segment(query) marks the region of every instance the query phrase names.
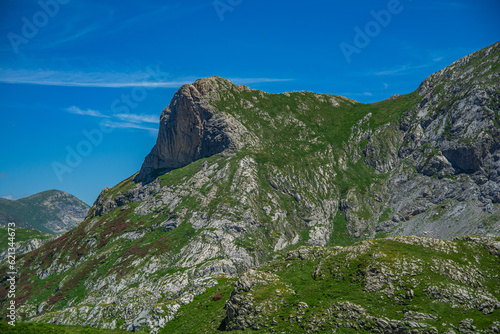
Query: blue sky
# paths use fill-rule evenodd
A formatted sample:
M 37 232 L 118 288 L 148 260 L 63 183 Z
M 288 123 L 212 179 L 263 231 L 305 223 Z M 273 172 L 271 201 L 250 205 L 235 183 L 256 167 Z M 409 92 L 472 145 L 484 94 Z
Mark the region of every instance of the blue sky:
M 423 79 L 460 58 L 500 40 L 500 2 L 496 0 L 411 0 L 358 1 L 230 0 L 157 1 L 71 0 L 1 0 L 0 12 L 0 196 L 15 199 L 48 189 L 65 190 L 91 205 L 104 187 L 112 186 L 136 172 L 155 143 L 160 113 L 169 103 L 177 88 L 200 77 L 216 75 L 272 93 L 301 90 L 343 95 L 365 103 L 379 101 L 397 93 L 402 94 L 415 90 Z

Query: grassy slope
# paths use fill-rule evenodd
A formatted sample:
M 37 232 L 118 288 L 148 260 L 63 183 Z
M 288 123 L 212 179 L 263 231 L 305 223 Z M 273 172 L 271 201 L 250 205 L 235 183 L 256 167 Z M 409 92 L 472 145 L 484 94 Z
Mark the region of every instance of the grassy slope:
M 14 327 L 10 325 L 5 322 L 0 321 L 0 332 L 3 334 L 61 334 L 65 333 L 74 334 L 114 334 L 123 333 L 123 330 L 117 330 L 97 329 L 88 327 L 68 326 L 64 325 L 46 324 L 33 323 L 17 322 Z M 138 333 L 145 333 L 139 331 Z
M 283 318 L 300 302 L 306 302 L 311 308 L 310 319 L 316 314 L 321 314 L 332 302 L 343 301 L 349 301 L 362 306 L 373 316 L 400 320 L 406 311 L 412 311 L 426 313 L 438 316 L 438 320 L 430 320 L 426 322 L 441 331 L 445 329 L 441 323 L 451 323 L 458 326 L 458 321 L 469 317 L 475 320 L 474 324 L 482 329 L 490 327 L 493 321 L 497 319 L 500 313 L 496 310 L 493 314 L 485 315 L 477 310 L 471 310 L 465 311 L 460 308 L 452 308 L 449 303 L 439 302 L 433 302 L 423 291 L 427 287 L 441 282 L 446 284 L 457 283 L 440 273 L 429 269 L 435 259 L 449 260 L 461 265 L 468 265 L 478 255 L 484 256 L 480 267 L 484 274 L 490 277 L 486 281 L 487 290 L 495 292 L 496 298 L 500 297 L 499 289 L 500 283 L 496 274 L 500 271 L 500 262 L 484 250 L 476 247 L 469 248 L 459 241 L 459 252 L 448 254 L 429 249 L 387 240 L 376 240 L 370 252 L 350 260 L 346 260 L 346 253 L 329 258 L 323 266 L 323 272 L 331 270 L 332 276 L 321 279 L 312 279 L 312 274 L 318 265 L 311 261 L 295 260 L 291 267 L 285 268 L 288 263 L 282 262 L 279 270 L 275 273 L 292 286 L 297 293 L 287 300 L 289 306 L 282 309 L 279 315 Z M 394 259 L 407 259 L 410 264 L 417 259 L 423 260 L 425 264 L 423 272 L 416 276 L 418 284 L 410 283 L 412 276 L 408 275 L 400 280 L 401 284 L 396 287 L 396 294 L 401 298 L 399 303 L 379 292 L 364 292 L 364 286 L 362 278 L 366 276 L 366 267 L 371 266 L 376 268 L 381 266 L 376 262 L 386 262 L 386 266 L 392 269 L 396 272 L 400 270 L 394 266 Z M 415 295 L 414 299 L 403 299 L 409 288 L 414 289 Z M 379 252 L 387 254 L 388 258 L 374 259 L 374 254 Z M 283 329 L 290 329 L 288 324 L 282 323 Z M 274 271 L 275 267 L 268 266 L 265 270 Z
M 216 104 L 218 109 L 232 114 L 254 133 L 258 135 L 263 145 L 258 157 L 261 163 L 270 162 L 279 167 L 290 164 L 298 164 L 305 158 L 313 157 L 315 152 L 321 151 L 332 145 L 337 149 L 342 149 L 342 143 L 347 141 L 351 133 L 351 127 L 371 112 L 370 126 L 375 127 L 394 120 L 398 120 L 401 114 L 419 102 L 418 94 L 413 93 L 399 97 L 393 100 L 387 100 L 371 104 L 354 103 L 337 96 L 323 95 L 324 101 L 317 99 L 318 94 L 307 92 L 290 93 L 290 98 L 282 94 L 265 95 L 261 98 L 258 91 L 245 91 L 240 93 L 233 89 L 230 93 L 236 97 L 229 96 Z M 288 114 L 304 123 L 310 131 L 304 131 L 300 124 L 287 122 Z M 242 99 L 254 104 L 254 108 L 245 109 L 240 106 Z M 341 106 L 335 106 L 327 99 L 334 98 L 339 102 Z M 261 109 L 259 113 L 255 113 L 255 108 Z M 254 103 L 254 98 L 259 101 Z
M 275 168 L 282 171 L 293 170 L 294 176 L 305 178 L 307 182 L 314 184 L 313 177 L 309 171 L 320 166 L 325 166 L 332 162 L 326 153 L 331 147 L 336 157 L 345 155 L 345 144 L 349 142 L 353 127 L 371 112 L 370 120 L 364 127 L 374 129 L 386 123 L 398 123 L 403 113 L 414 109 L 422 99 L 416 92 L 371 104 L 358 103 L 339 96 L 327 95 L 320 95 L 310 92 L 294 92 L 288 97 L 284 94 L 261 95 L 260 91 L 240 92 L 233 88 L 221 97 L 221 101 L 215 103 L 216 107 L 231 114 L 240 121 L 252 132 L 258 135 L 261 141 L 261 146 L 244 153 L 253 157 L 258 164 L 260 187 L 264 189 L 269 188 L 269 180 L 273 178 Z M 333 184 L 341 199 L 352 188 L 368 196 L 371 184 L 383 184 L 389 174 L 376 174 L 374 169 L 364 163 L 363 158 L 354 164 L 348 162 L 348 169 L 344 170 L 338 166 L 332 166 L 335 176 Z M 344 217 L 340 212 L 334 220 L 335 232 L 330 238 L 330 244 L 347 245 L 360 240 L 348 236 Z M 325 197 L 319 193 L 311 194 L 311 200 L 326 199 L 332 195 Z M 290 203 L 283 197 L 283 207 L 287 208 L 290 204 L 296 209 L 293 199 Z M 253 108 L 242 108 L 242 100 L 252 104 Z M 361 142 L 358 149 L 362 152 L 367 141 Z M 298 215 L 295 210 L 287 210 L 291 217 Z M 335 106 L 330 102 L 332 97 L 341 105 Z M 288 121 L 294 118 L 306 126 Z M 364 215 L 369 215 L 367 208 Z M 259 200 L 265 201 L 265 196 Z
M 219 285 L 209 289 L 204 293 L 196 297 L 192 302 L 182 307 L 178 317 L 167 323 L 165 327 L 160 331 L 164 334 L 189 333 L 208 333 L 217 332 L 218 327 L 226 315 L 224 307 L 226 301 L 234 287 L 235 278 L 218 278 Z M 222 299 L 213 298 L 220 295 Z
M 44 233 L 36 230 L 30 229 L 25 229 L 17 227 L 15 229 L 15 241 L 18 242 L 26 241 L 32 239 L 49 239 L 53 237 L 53 234 Z M 7 250 L 9 241 L 8 238 L 8 226 L 0 226 L 0 252 Z
M 498 278 L 500 263 L 498 256 L 489 254 L 482 245 L 467 241 L 460 241 L 449 243 L 457 247 L 457 252 L 448 252 L 433 248 L 407 244 L 388 239 L 381 239 L 371 242 L 370 250 L 355 257 L 345 251 L 333 256 L 319 256 L 319 260 L 307 260 L 296 258 L 289 260 L 276 260 L 257 269 L 278 275 L 283 282 L 291 287 L 297 293 L 286 296 L 278 311 L 265 315 L 278 322 L 268 328 L 257 331 L 245 330 L 254 333 L 267 333 L 270 329 L 278 333 L 303 333 L 312 319 L 323 318 L 334 303 L 348 301 L 363 306 L 371 316 L 401 320 L 405 312 L 412 311 L 435 315 L 438 319 L 421 321 L 435 327 L 441 332 L 449 328 L 451 324 L 458 327 L 458 322 L 469 317 L 474 320 L 474 324 L 479 330 L 490 328 L 493 322 L 499 319 L 500 309 L 485 315 L 476 309 L 466 310 L 460 307 L 451 307 L 449 303 L 433 300 L 423 291 L 430 285 L 447 284 L 454 284 L 464 287 L 471 286 L 452 280 L 446 273 L 446 269 L 441 273 L 430 268 L 435 261 L 446 261 L 455 265 L 481 268 L 482 289 L 491 292 L 496 298 L 500 298 L 500 282 Z M 225 312 L 223 303 L 212 301 L 213 295 L 223 292 L 226 300 L 231 290 L 228 285 L 233 281 L 226 281 L 221 284 L 219 292 L 214 288 L 201 295 L 197 296 L 194 302 L 182 307 L 180 311 L 182 316 L 168 324 L 161 333 L 216 333 Z M 422 270 L 418 275 L 403 274 L 401 278 L 394 283 L 397 302 L 380 291 L 364 292 L 365 284 L 363 280 L 366 276 L 368 268 L 388 268 L 397 273 L 402 271 L 395 261 L 405 259 L 411 264 L 418 260 Z M 250 291 L 256 300 L 269 300 L 276 297 L 275 291 L 264 286 Z M 298 302 L 306 302 L 309 306 L 301 323 L 288 319 L 295 318 Z M 336 333 L 369 332 L 369 323 L 366 329 L 353 330 L 341 327 Z M 313 275 L 321 259 L 322 278 Z M 328 324 L 320 328 L 320 332 L 329 332 L 336 327 Z M 327 254 L 334 249 L 316 248 L 316 254 Z M 415 296 L 411 299 L 403 298 L 409 289 L 413 289 Z M 373 255 L 383 253 L 387 257 L 377 258 Z M 243 331 L 231 331 L 238 334 Z
M 53 310 L 62 309 L 68 301 L 76 298 L 75 303 L 81 301 L 85 295 L 84 281 L 100 276 L 115 275 L 121 277 L 134 269 L 130 264 L 135 260 L 147 255 L 168 254 L 176 254 L 192 235 L 194 230 L 188 225 L 184 224 L 170 232 L 154 231 L 137 240 L 121 239 L 114 242 L 109 242 L 111 238 L 127 231 L 134 231 L 146 229 L 157 221 L 150 216 L 137 218 L 132 214 L 134 205 L 130 210 L 124 211 L 117 209 L 112 212 L 106 217 L 111 223 L 106 224 L 96 223 L 88 233 L 100 235 L 98 249 L 98 253 L 77 266 L 66 275 L 52 276 L 43 281 L 34 276 L 21 275 L 19 283 L 19 294 L 22 298 L 36 304 L 47 298 L 49 305 L 57 304 Z M 59 238 L 49 243 L 45 249 L 40 249 L 30 253 L 25 257 L 25 267 L 33 264 L 36 258 L 42 263 L 41 267 L 47 269 L 50 265 L 52 259 L 59 258 L 62 263 L 69 263 L 69 261 L 76 261 L 86 255 L 89 249 L 87 244 L 81 240 L 85 233 L 87 221 Z M 55 293 L 57 287 L 64 278 L 65 282 L 64 287 Z M 116 262 L 119 257 L 123 257 L 121 262 Z

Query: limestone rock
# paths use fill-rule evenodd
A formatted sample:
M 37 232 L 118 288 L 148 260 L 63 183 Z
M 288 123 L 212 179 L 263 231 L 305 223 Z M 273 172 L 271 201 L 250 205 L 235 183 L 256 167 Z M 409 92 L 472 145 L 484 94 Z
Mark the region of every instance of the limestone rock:
M 201 79 L 192 84 L 186 84 L 177 91 L 170 104 L 162 113 L 160 117 L 160 127 L 157 142 L 150 153 L 146 158 L 139 173 L 135 178 L 136 183 L 154 179 L 153 172 L 160 172 L 185 166 L 196 160 L 216 154 L 228 149 L 240 149 L 244 146 L 243 135 L 247 131 L 244 126 L 230 115 L 214 108 L 209 102 L 215 100 L 220 100 L 220 93 L 233 88 L 233 84 L 227 80 L 217 77 L 212 77 Z

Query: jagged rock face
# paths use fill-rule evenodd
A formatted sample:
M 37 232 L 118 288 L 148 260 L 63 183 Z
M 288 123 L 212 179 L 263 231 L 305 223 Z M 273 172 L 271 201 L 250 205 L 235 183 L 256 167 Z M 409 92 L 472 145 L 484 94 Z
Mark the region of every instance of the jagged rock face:
M 500 44 L 498 43 L 490 47 L 463 58 L 444 69 L 432 75 L 423 82 L 418 89 L 419 95 L 423 97 L 415 117 L 411 121 L 407 118 L 405 124 L 414 123 L 408 134 L 411 144 L 421 146 L 415 152 L 425 159 L 420 159 L 418 168 L 426 175 L 438 175 L 443 176 L 463 173 L 471 175 L 480 188 L 482 202 L 500 203 L 500 119 L 498 114 L 500 107 L 500 72 L 496 69 L 500 61 Z M 424 155 L 422 147 L 430 144 L 434 151 Z M 399 155 L 406 156 L 411 152 L 402 150 Z
M 215 77 L 201 79 L 192 84 L 183 85 L 177 92 L 169 105 L 161 114 L 159 133 L 156 145 L 145 159 L 140 172 L 135 179 L 136 183 L 152 179 L 151 175 L 154 171 L 169 170 L 185 166 L 198 159 L 211 156 L 227 149 L 238 149 L 243 146 L 242 135 L 246 130 L 240 123 L 227 113 L 220 112 L 208 103 L 212 100 L 218 100 L 218 93 L 235 85 L 224 79 Z
M 385 194 L 390 197 L 385 210 L 390 213 L 389 220 L 382 219 L 375 230 L 403 234 L 430 235 L 441 238 L 450 238 L 461 233 L 489 235 L 484 229 L 485 224 L 493 223 L 499 229 L 498 204 L 500 200 L 500 73 L 497 68 L 500 61 L 500 43 L 496 44 L 461 59 L 448 67 L 432 75 L 421 84 L 417 91 L 421 99 L 415 107 L 403 113 L 399 127 L 384 125 L 370 134 L 365 150 L 365 163 L 373 167 L 380 173 L 390 172 Z M 347 211 L 345 216 L 352 226 L 351 233 L 360 237 L 369 223 Z

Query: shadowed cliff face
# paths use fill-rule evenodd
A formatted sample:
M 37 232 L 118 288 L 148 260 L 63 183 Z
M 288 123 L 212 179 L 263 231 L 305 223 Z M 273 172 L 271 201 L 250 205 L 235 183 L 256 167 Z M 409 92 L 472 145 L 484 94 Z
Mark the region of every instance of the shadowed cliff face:
M 241 124 L 228 114 L 220 112 L 208 103 L 219 99 L 218 92 L 233 88 L 243 89 L 220 77 L 211 77 L 196 81 L 195 83 L 182 86 L 174 96 L 170 104 L 162 113 L 160 119 L 160 127 L 157 142 L 150 153 L 146 158 L 139 173 L 135 179 L 136 182 L 148 182 L 152 180 L 163 171 L 183 167 L 201 158 L 208 157 L 228 149 L 240 149 L 243 145 L 240 138 L 245 129 Z
M 422 105 L 418 115 L 425 133 L 424 141 L 429 142 L 435 147 L 440 150 L 456 171 L 471 174 L 478 173 L 484 175 L 483 179 L 499 183 L 500 179 L 500 161 L 495 157 L 499 155 L 500 128 L 495 114 L 498 110 L 500 73 L 496 68 L 499 62 L 498 52 L 500 43 L 493 46 L 464 57 L 446 68 L 434 74 L 424 81 L 419 88 L 420 95 L 424 97 L 425 104 Z M 491 199 L 497 203 L 499 198 Z

